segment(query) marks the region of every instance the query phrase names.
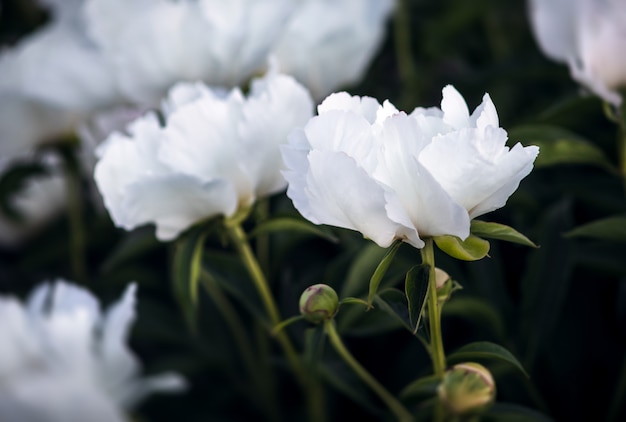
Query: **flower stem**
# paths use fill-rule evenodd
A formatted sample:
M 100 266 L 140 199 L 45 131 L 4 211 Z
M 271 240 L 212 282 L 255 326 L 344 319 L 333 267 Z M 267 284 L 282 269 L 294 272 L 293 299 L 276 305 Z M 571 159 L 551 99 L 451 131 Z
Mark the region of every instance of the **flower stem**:
M 86 282 L 85 251 L 85 236 L 83 224 L 83 211 L 81 177 L 80 171 L 73 150 L 69 150 L 64 153 L 67 194 L 68 207 L 67 212 L 69 224 L 70 262 L 72 272 L 74 280 L 78 282 Z
M 410 12 L 410 0 L 401 0 L 397 2 L 393 25 L 394 33 L 394 39 L 398 69 L 402 83 L 404 94 L 402 100 L 403 109 L 411 108 L 419 94 L 419 89 L 415 64 L 411 48 L 411 38 L 412 40 L 410 18 L 412 15 Z
M 333 320 L 325 320 L 324 324 L 325 331 L 328 336 L 331 343 L 337 352 L 341 357 L 357 374 L 381 399 L 389 408 L 400 422 L 409 422 L 414 420 L 409 411 L 372 376 L 365 368 L 358 363 L 358 362 L 347 349 L 343 343 L 337 331 Z
M 441 330 L 441 313 L 437 296 L 435 273 L 435 266 L 433 242 L 431 238 L 425 240 L 426 245 L 421 249 L 422 263 L 430 266 L 429 277 L 428 295 L 427 300 L 430 334 L 430 353 L 435 375 L 443 377 L 446 366 L 445 355 L 443 345 Z
M 430 344 L 428 348 L 432 362 L 434 374 L 439 377 L 443 377 L 446 367 L 446 362 L 442 339 L 441 326 L 441 312 L 437 295 L 435 271 L 435 265 L 433 239 L 425 239 L 425 246 L 421 250 L 422 263 L 430 266 L 429 275 L 429 281 L 427 297 L 427 302 L 430 333 Z M 435 405 L 434 412 L 434 421 L 442 421 L 444 412 L 442 404 L 438 401 Z
M 226 220 L 225 225 L 231 240 L 243 261 L 261 298 L 273 327 L 281 322 L 281 317 L 269 287 L 268 283 L 254 254 L 239 220 Z M 320 385 L 312 377 L 308 377 L 300 359 L 285 331 L 281 331 L 276 334 L 276 338 L 284 352 L 297 380 L 305 393 L 309 410 L 309 415 L 312 421 L 323 421 L 324 419 L 321 409 L 323 399 Z

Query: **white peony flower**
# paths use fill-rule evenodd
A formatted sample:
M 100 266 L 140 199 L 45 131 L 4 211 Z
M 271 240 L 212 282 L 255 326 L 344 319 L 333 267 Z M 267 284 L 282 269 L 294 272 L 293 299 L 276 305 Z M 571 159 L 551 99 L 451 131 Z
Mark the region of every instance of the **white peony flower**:
M 147 114 L 130 125 L 128 129 L 130 136 L 114 133 L 103 144 L 95 171 L 95 179 L 106 206 L 115 224 L 128 230 L 147 223 L 155 223 L 158 239 L 170 240 L 195 223 L 218 215 L 233 216 L 237 210 L 250 206 L 257 198 L 267 196 L 282 190 L 287 186 L 280 172 L 281 163 L 279 145 L 286 142 L 289 130 L 303 124 L 312 116 L 312 101 L 307 91 L 292 78 L 284 75 L 271 73 L 253 82 L 247 99 L 238 88 L 228 92 L 211 89 L 201 84 L 179 84 L 173 88 L 164 104 L 165 126 L 161 127 L 154 112 Z
M 553 60 L 565 63 L 569 66 L 573 78 L 607 101 L 617 105 L 621 103 L 621 96 L 616 92 L 617 88 L 626 86 L 626 56 L 623 51 L 626 40 L 626 3 L 622 0 L 530 0 L 529 9 L 532 26 L 539 45 L 545 54 Z
M 45 284 L 36 289 L 25 306 L 12 297 L 0 297 L 0 343 L 0 419 L 4 422 L 56 422 L 79 421 L 125 422 L 124 411 L 153 391 L 178 391 L 185 387 L 184 381 L 177 374 L 166 374 L 148 378 L 139 378 L 140 365 L 126 345 L 129 329 L 134 317 L 136 285 L 130 285 L 119 302 L 113 305 L 103 315 L 96 298 L 83 288 L 61 281 Z
M 393 8 L 394 2 L 390 0 L 304 0 L 299 2 L 298 8 L 289 21 L 285 31 L 272 51 L 279 62 L 281 71 L 292 75 L 299 81 L 308 87 L 314 97 L 321 99 L 343 85 L 356 82 L 360 79 L 382 40 L 387 19 Z
M 417 248 L 425 246 L 422 238 L 443 235 L 453 235 L 465 239 L 469 234 L 471 219 L 503 206 L 520 182 L 531 170 L 538 151 L 537 146 L 523 147 L 519 144 L 510 149 L 504 145 L 508 135 L 499 126 L 496 110 L 488 95 L 484 96 L 482 103 L 471 115 L 463 98 L 451 85 L 444 88 L 441 108 L 417 109 L 409 115 L 398 111 L 387 100 L 382 106 L 374 98 L 350 96 L 346 93 L 331 94 L 318 108 L 318 116 L 312 118 L 303 129 L 294 130 L 282 150 L 287 170 L 283 173 L 289 184 L 287 194 L 304 217 L 317 224 L 327 224 L 359 231 L 382 247 L 387 247 L 396 239 L 402 239 Z

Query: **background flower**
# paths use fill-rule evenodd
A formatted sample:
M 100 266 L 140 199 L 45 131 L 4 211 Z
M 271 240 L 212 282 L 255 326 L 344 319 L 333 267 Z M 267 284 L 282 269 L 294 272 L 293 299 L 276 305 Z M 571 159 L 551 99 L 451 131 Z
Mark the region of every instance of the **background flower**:
M 572 1 L 562 0 L 530 0 L 529 6 L 531 22 L 537 40 L 544 53 L 554 60 L 566 63 L 569 67 L 573 78 L 607 101 L 618 105 L 621 101 L 621 97 L 615 90 L 626 85 L 626 56 L 622 53 L 626 40 L 626 9 L 622 0 L 597 1 L 593 0 L 576 0 Z
M 342 86 L 356 82 L 361 78 L 382 40 L 386 23 L 394 5 L 392 0 L 307 0 L 299 2 L 296 10 L 289 20 L 282 35 L 272 50 L 277 58 L 282 72 L 292 75 L 307 87 L 315 98 L 321 99 Z
M 3 322 L 0 333 L 3 346 L 0 352 L 0 419 L 9 422 L 58 422 L 76 420 L 111 422 L 125 420 L 124 411 L 153 391 L 177 391 L 184 387 L 184 381 L 176 374 L 166 374 L 148 378 L 139 378 L 139 363 L 125 344 L 134 314 L 136 285 L 130 285 L 119 302 L 112 306 L 103 315 L 96 298 L 83 288 L 59 280 L 52 284 L 43 284 L 34 291 L 25 306 L 12 297 L 0 297 L 0 316 Z
M 237 88 L 227 93 L 198 84 L 181 84 L 174 87 L 164 104 L 165 126 L 161 127 L 155 114 L 149 113 L 129 126 L 130 137 L 116 132 L 103 145 L 100 162 L 96 165 L 95 179 L 113 220 L 119 226 L 129 229 L 151 222 L 156 223 L 159 240 L 171 240 L 194 223 L 217 215 L 232 216 L 238 209 L 250 206 L 257 199 L 283 190 L 287 185 L 280 173 L 280 152 L 278 146 L 286 141 L 287 135 L 292 128 L 305 123 L 312 114 L 312 101 L 304 88 L 289 76 L 270 73 L 263 78 L 253 81 L 248 98 Z
M 360 231 L 364 235 L 383 247 L 389 246 L 394 239 L 402 239 L 420 249 L 424 244 L 422 238 L 441 235 L 454 235 L 464 239 L 469 235 L 470 219 L 503 206 L 520 182 L 530 171 L 538 151 L 537 147 L 523 147 L 518 143 L 511 149 L 505 146 L 506 132 L 500 128 L 496 111 L 488 95 L 471 115 L 463 98 L 452 86 L 443 89 L 442 109 L 417 109 L 409 115 L 397 111 L 391 103 L 380 104 L 371 98 L 350 97 L 347 93 L 332 94 L 318 108 L 318 115 L 310 120 L 304 128 L 293 132 L 283 153 L 287 169 L 284 174 L 289 183 L 287 194 L 304 217 L 317 224 L 328 224 Z

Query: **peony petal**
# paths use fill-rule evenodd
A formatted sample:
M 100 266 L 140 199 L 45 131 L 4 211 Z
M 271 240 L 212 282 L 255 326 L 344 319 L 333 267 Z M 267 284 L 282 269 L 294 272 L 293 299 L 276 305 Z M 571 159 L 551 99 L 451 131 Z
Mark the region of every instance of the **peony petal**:
M 362 168 L 358 167 L 354 159 L 342 152 L 313 150 L 309 154 L 309 167 L 304 174 L 306 185 L 304 189 L 296 184 L 292 185 L 293 175 L 305 169 L 297 169 L 293 173 L 288 171 L 284 173 L 290 185 L 287 194 L 294 202 L 295 206 L 304 217 L 317 224 L 327 224 L 359 231 L 382 247 L 388 247 L 394 240 L 398 226 L 387 217 L 385 209 L 384 189 L 373 180 Z
M 333 110 L 350 111 L 356 114 L 363 117 L 371 124 L 376 121 L 378 111 L 381 107 L 381 106 L 376 99 L 369 97 L 352 96 L 345 92 L 340 92 L 329 95 L 318 107 L 318 114 L 321 115 Z
M 420 155 L 419 160 L 423 164 L 455 201 L 465 208 L 473 218 L 480 214 L 475 210 L 493 209 L 496 203 L 503 206 L 508 196 L 515 190 L 520 180 L 528 174 L 532 168 L 532 164 L 538 152 L 536 147 L 517 147 L 510 150 L 505 146 L 506 132 L 499 128 L 488 127 L 483 134 L 477 129 L 466 129 L 437 137 Z M 506 197 L 491 197 L 505 185 L 515 187 L 504 191 L 509 193 Z M 489 205 L 480 205 L 490 197 Z
M 282 71 L 292 75 L 309 88 L 316 99 L 320 99 L 342 86 L 360 80 L 368 64 L 377 50 L 384 35 L 385 23 L 395 4 L 390 0 L 304 0 L 298 2 L 298 8 L 287 25 L 285 30 L 273 49 Z
M 442 89 L 443 96 L 441 106 L 443 113 L 443 121 L 455 129 L 460 129 L 469 126 L 469 110 L 466 102 L 459 92 L 451 85 L 448 85 Z
M 420 237 L 451 234 L 464 239 L 469 235 L 469 217 L 466 211 L 456 203 L 452 199 L 433 176 L 417 159 L 423 148 L 427 147 L 429 140 L 421 135 L 415 119 L 402 113 L 386 120 L 379 136 L 384 139 L 379 166 L 374 174 L 375 178 L 391 188 L 398 199 L 390 203 L 388 211 L 397 223 L 406 225 L 406 218 L 401 217 L 401 207 Z
M 307 91 L 291 77 L 284 75 L 269 75 L 264 78 L 253 81 L 250 95 L 242 108 L 242 115 L 239 124 L 239 133 L 241 141 L 242 154 L 239 158 L 239 165 L 248 175 L 249 179 L 253 182 L 255 195 L 260 198 L 285 189 L 287 184 L 280 172 L 282 164 L 279 145 L 286 143 L 289 133 L 293 128 L 304 126 L 311 117 L 313 112 L 313 102 Z
M 179 174 L 172 174 L 163 176 L 143 179 L 127 186 L 123 200 L 120 205 L 124 212 L 123 219 L 117 224 L 129 230 L 143 224 L 154 222 L 156 226 L 156 234 L 158 239 L 162 241 L 172 240 L 185 230 L 200 221 L 219 215 L 229 216 L 233 215 L 238 205 L 236 191 L 230 182 L 223 180 L 216 180 L 209 182 L 204 182 L 190 176 Z

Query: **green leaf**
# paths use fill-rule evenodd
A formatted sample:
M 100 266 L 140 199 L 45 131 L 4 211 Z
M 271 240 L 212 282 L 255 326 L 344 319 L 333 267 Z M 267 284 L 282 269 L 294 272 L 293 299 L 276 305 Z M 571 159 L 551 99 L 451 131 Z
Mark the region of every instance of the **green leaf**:
M 493 359 L 503 361 L 511 364 L 521 371 L 526 377 L 530 377 L 521 364 L 513 354 L 503 347 L 491 342 L 474 342 L 462 347 L 447 357 L 448 362 L 463 362 L 472 361 L 478 359 Z
M 403 242 L 397 239 L 387 251 L 385 255 L 380 262 L 373 274 L 370 280 L 369 286 L 368 303 L 371 305 L 373 301 L 380 284 L 392 261 L 397 251 Z
M 437 388 L 441 381 L 440 377 L 436 375 L 429 375 L 418 379 L 412 382 L 408 385 L 401 391 L 399 395 L 402 399 L 406 399 L 414 397 L 418 397 L 431 396 L 437 394 Z
M 473 235 L 471 235 L 464 241 L 455 236 L 446 235 L 444 236 L 438 236 L 433 238 L 437 246 L 444 252 L 454 258 L 465 261 L 473 261 L 481 259 L 488 255 L 490 245 L 488 241 Z
M 173 259 L 173 269 L 172 276 L 174 292 L 187 321 L 193 329 L 195 326 L 195 320 L 198 302 L 198 287 L 202 266 L 201 260 L 204 242 L 209 229 L 205 226 L 201 225 L 190 230 L 176 241 Z
M 585 224 L 567 232 L 564 237 L 587 237 L 596 239 L 622 242 L 626 242 L 626 216 L 616 216 L 599 220 Z
M 377 264 L 382 260 L 386 252 L 386 250 L 378 246 L 372 242 L 368 242 L 364 247 L 359 250 L 357 255 L 352 261 L 339 296 L 341 297 L 352 296 L 361 296 L 366 293 L 366 282 L 371 276 L 375 272 Z
M 472 220 L 470 231 L 474 236 L 485 238 L 501 240 L 519 244 L 535 248 L 539 247 L 524 235 L 510 227 L 502 224 L 477 220 Z
M 268 234 L 278 232 L 288 231 L 314 235 L 325 239 L 336 244 L 338 241 L 337 237 L 317 226 L 305 220 L 284 217 L 267 220 L 260 224 L 249 234 L 249 238 L 264 234 Z
M 562 164 L 586 164 L 599 166 L 608 169 L 613 169 L 612 165 L 602 150 L 586 139 L 575 133 L 567 130 L 558 126 L 546 125 L 523 125 L 515 128 L 509 131 L 509 138 L 517 142 L 519 141 L 525 145 L 534 145 L 539 146 L 540 152 L 535 162 L 536 167 L 545 167 Z
M 369 410 L 372 413 L 380 415 L 380 409 L 374 406 L 375 400 L 373 400 L 366 387 L 350 368 L 340 362 L 331 366 L 330 364 L 322 362 L 318 367 L 319 372 L 323 378 L 327 381 L 330 386 L 349 397 L 365 409 Z
M 375 296 L 374 301 L 377 307 L 377 308 L 391 316 L 403 325 L 408 331 L 413 331 L 410 323 L 407 299 L 403 292 L 395 288 L 388 288 L 380 292 Z
M 407 272 L 405 282 L 405 291 L 408 303 L 409 319 L 412 330 L 414 334 L 418 331 L 421 318 L 426 301 L 429 284 L 430 265 L 422 264 L 420 265 L 416 265 Z

